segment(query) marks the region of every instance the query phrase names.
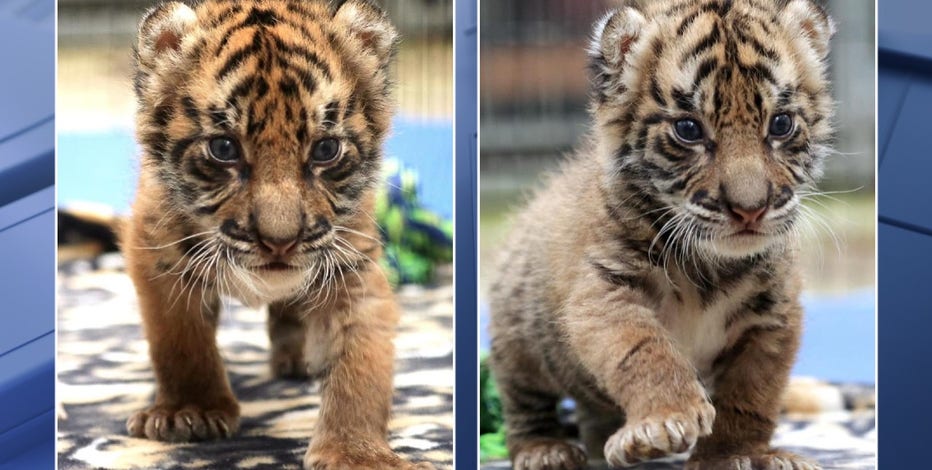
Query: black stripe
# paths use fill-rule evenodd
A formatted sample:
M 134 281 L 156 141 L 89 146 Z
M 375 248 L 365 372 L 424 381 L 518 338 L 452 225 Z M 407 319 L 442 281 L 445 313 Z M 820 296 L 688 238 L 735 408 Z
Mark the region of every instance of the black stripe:
M 168 139 L 164 132 L 158 131 L 145 133 L 141 137 L 141 144 L 149 149 L 149 154 L 158 161 L 164 161 L 168 143 Z
M 254 77 L 247 77 L 234 87 L 226 101 L 231 102 L 241 97 L 244 97 L 248 95 L 252 89 L 255 81 Z
M 221 127 L 226 129 L 230 128 L 229 118 L 225 110 L 215 106 L 208 111 L 208 115 L 212 123 L 216 127 Z
M 185 114 L 192 122 L 196 124 L 200 127 L 200 112 L 197 107 L 192 97 L 188 96 L 181 97 L 181 103 Z
M 624 373 L 629 365 L 628 361 L 643 349 L 647 344 L 654 342 L 660 342 L 664 339 L 656 336 L 650 336 L 642 339 L 631 348 L 619 362 L 618 369 Z
M 696 108 L 693 100 L 695 96 L 694 92 L 687 92 L 677 88 L 672 91 L 673 100 L 676 106 L 680 109 L 686 112 L 695 112 Z
M 256 81 L 255 99 L 260 99 L 266 96 L 270 89 L 269 85 L 267 81 L 263 76 L 259 76 Z
M 302 242 L 307 243 L 311 243 L 319 239 L 328 234 L 332 230 L 332 226 L 328 220 L 322 216 L 318 216 L 315 220 L 315 224 L 302 239 Z
M 677 29 L 677 36 L 683 36 L 687 30 L 702 12 L 701 10 L 697 10 L 685 17 Z
M 219 71 L 217 72 L 216 77 L 217 81 L 221 81 L 232 71 L 244 63 L 246 59 L 257 52 L 261 47 L 261 37 L 258 32 L 254 32 L 251 45 L 237 51 L 229 56 Z
M 664 97 L 661 89 L 656 77 L 652 77 L 650 87 L 651 95 L 655 102 L 661 106 L 661 107 L 665 107 L 667 103 Z
M 311 65 L 320 71 L 328 81 L 332 81 L 332 75 L 329 66 L 314 52 L 300 45 L 290 45 L 283 42 L 280 38 L 274 37 L 275 46 L 282 52 L 300 57 L 306 60 Z
M 297 95 L 298 90 L 298 86 L 294 79 L 290 77 L 286 76 L 279 81 L 279 87 L 283 95 L 287 97 L 292 97 Z
M 278 22 L 278 18 L 272 10 L 253 8 L 242 24 L 244 26 L 251 26 L 268 27 L 273 26 Z
M 358 168 L 357 162 L 352 158 L 344 156 L 338 164 L 323 171 L 320 175 L 333 182 L 339 183 L 343 181 L 354 174 Z
M 760 43 L 756 38 L 748 36 L 749 37 L 742 37 L 742 41 L 749 45 L 760 55 L 774 62 L 778 62 L 781 59 L 775 50 Z
M 712 370 L 725 369 L 744 353 L 757 336 L 765 333 L 772 332 L 782 329 L 782 326 L 770 325 L 757 325 L 748 328 L 742 332 L 739 337 L 731 347 L 724 350 L 713 360 L 712 366 Z
M 239 226 L 234 219 L 225 219 L 220 226 L 220 232 L 234 240 L 253 243 L 253 238 L 248 231 L 240 227 Z
M 757 412 L 732 405 L 722 406 L 720 403 L 717 408 L 720 410 L 729 411 L 733 414 L 743 418 L 750 419 L 770 425 L 776 425 L 776 421 Z
M 770 69 L 761 63 L 759 63 L 752 65 L 739 65 L 739 68 L 742 73 L 756 79 L 763 79 L 775 85 L 778 85 Z
M 171 159 L 174 164 L 178 164 L 181 160 L 184 154 L 187 150 L 194 142 L 198 140 L 198 137 L 194 136 L 190 136 L 182 139 L 176 142 L 172 148 L 170 155 Z
M 211 215 L 215 213 L 222 205 L 226 203 L 230 196 L 229 195 L 224 197 L 219 201 L 213 204 L 208 205 L 204 206 L 200 206 L 195 209 L 195 213 L 201 215 Z
M 702 61 L 697 70 L 696 76 L 694 78 L 693 83 L 698 86 L 701 82 L 711 74 L 719 65 L 717 59 L 713 58 L 709 58 L 703 61 Z
M 723 17 L 728 14 L 731 9 L 733 5 L 733 0 L 723 0 L 720 5 L 718 9 L 718 16 Z
M 692 154 L 688 150 L 683 148 L 676 139 L 667 134 L 662 137 L 654 140 L 653 151 L 661 156 L 668 161 L 673 163 L 677 163 L 690 156 Z M 676 153 L 676 151 L 684 152 L 682 153 Z M 676 176 L 671 173 L 671 177 Z
M 338 102 L 332 101 L 325 106 L 323 125 L 324 129 L 332 129 L 336 124 L 338 120 L 338 116 L 340 104 Z
M 648 126 L 660 123 L 666 120 L 666 115 L 662 113 L 653 113 L 644 117 L 642 120 L 643 123 Z
M 153 112 L 153 121 L 155 125 L 162 127 L 166 126 L 173 116 L 174 112 L 174 107 L 169 103 L 165 103 L 155 106 Z
M 779 209 L 786 205 L 792 198 L 794 194 L 792 189 L 788 186 L 785 185 L 781 187 L 780 192 L 775 199 L 773 203 L 774 209 Z
M 713 47 L 718 41 L 720 37 L 720 31 L 718 25 L 714 25 L 712 31 L 700 40 L 689 53 L 685 54 L 681 60 L 681 64 L 686 61 L 701 54 L 705 51 Z
M 788 88 L 784 88 L 779 92 L 777 102 L 777 108 L 786 108 L 790 103 L 794 95 L 794 90 Z
M 769 291 L 762 291 L 749 300 L 746 305 L 749 310 L 757 314 L 762 314 L 771 311 L 778 301 L 774 297 L 773 292 Z
M 265 115 L 260 115 L 258 107 L 254 101 L 250 103 L 248 114 L 247 113 L 248 119 L 247 134 L 251 135 L 255 135 L 263 131 L 267 125 L 267 119 L 264 119 Z
M 590 265 L 596 269 L 600 277 L 607 282 L 613 285 L 642 291 L 650 297 L 656 297 L 658 288 L 647 278 L 639 275 L 613 270 L 602 264 L 596 261 L 590 261 Z
M 642 168 L 646 171 L 650 178 L 655 179 L 659 179 L 665 181 L 669 181 L 675 179 L 676 175 L 670 170 L 659 166 L 653 162 L 649 161 L 642 161 L 641 164 Z

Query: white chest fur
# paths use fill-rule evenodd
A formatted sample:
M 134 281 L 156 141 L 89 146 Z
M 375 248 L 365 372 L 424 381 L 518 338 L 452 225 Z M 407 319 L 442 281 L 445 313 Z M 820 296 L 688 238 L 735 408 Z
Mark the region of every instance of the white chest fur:
M 693 365 L 709 387 L 713 386 L 711 374 L 713 362 L 723 350 L 732 345 L 736 339 L 735 328 L 727 328 L 728 318 L 740 309 L 747 298 L 757 287 L 749 280 L 730 287 L 727 292 L 720 292 L 704 301 L 698 289 L 685 279 L 675 280 L 679 289 L 679 297 L 673 294 L 672 287 L 657 312 L 658 319 L 667 330 L 676 343 L 679 350 Z

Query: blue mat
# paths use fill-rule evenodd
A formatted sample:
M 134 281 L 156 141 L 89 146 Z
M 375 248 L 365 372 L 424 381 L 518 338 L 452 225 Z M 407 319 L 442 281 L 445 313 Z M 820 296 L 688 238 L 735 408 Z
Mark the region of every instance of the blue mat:
M 58 148 L 58 200 L 61 207 L 68 207 L 68 203 L 81 202 L 99 203 L 111 207 L 118 213 L 127 213 L 133 197 L 137 174 L 139 150 L 131 130 L 126 129 L 100 133 L 59 133 Z M 398 159 L 407 167 L 416 169 L 420 177 L 418 193 L 425 207 L 447 218 L 452 218 L 453 192 L 452 188 L 453 164 L 452 123 L 445 120 L 419 120 L 400 116 L 393 123 L 392 133 L 386 143 L 385 157 Z

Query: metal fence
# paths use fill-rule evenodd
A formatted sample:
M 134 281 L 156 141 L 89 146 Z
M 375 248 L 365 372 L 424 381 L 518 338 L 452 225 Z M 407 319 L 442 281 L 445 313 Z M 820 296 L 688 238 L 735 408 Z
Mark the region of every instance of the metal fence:
M 572 148 L 586 130 L 588 119 L 586 112 L 588 81 L 584 49 L 593 23 L 612 6 L 611 0 L 482 0 L 480 9 L 481 51 L 480 94 L 480 156 L 483 169 L 497 171 L 504 165 L 513 165 L 515 159 L 551 159 Z M 837 148 L 842 155 L 829 160 L 826 185 L 846 189 L 860 187 L 873 188 L 874 172 L 874 2 L 870 0 L 832 0 L 824 3 L 838 24 L 839 32 L 834 39 L 830 62 L 835 95 L 837 99 Z
M 59 0 L 59 90 L 61 112 L 78 114 L 91 113 L 95 110 L 78 108 L 109 106 L 119 113 L 132 108 L 123 102 L 133 99 L 126 86 L 131 71 L 130 53 L 138 22 L 144 12 L 159 2 L 152 0 Z M 400 109 L 408 117 L 452 119 L 453 97 L 452 17 L 453 0 L 382 0 L 382 4 L 401 34 L 402 40 L 394 73 L 397 85 L 396 90 Z M 97 98 L 92 98 L 101 83 L 116 83 L 120 85 Z

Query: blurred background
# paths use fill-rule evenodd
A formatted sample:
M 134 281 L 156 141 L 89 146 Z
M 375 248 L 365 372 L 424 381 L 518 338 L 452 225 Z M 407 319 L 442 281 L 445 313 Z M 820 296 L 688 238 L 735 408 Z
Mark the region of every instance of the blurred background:
M 123 213 L 132 199 L 138 153 L 132 133 L 135 104 L 132 88 L 132 50 L 137 24 L 143 13 L 158 2 L 150 0 L 60 0 L 58 4 L 58 66 L 59 202 L 65 207 L 74 202 L 101 202 Z M 382 4 L 403 36 L 394 72 L 397 84 L 398 113 L 385 155 L 418 172 L 418 196 L 425 206 L 446 218 L 452 217 L 452 115 L 453 109 L 452 0 L 382 0 Z
M 529 190 L 536 187 L 541 172 L 551 168 L 580 141 L 590 122 L 586 111 L 588 80 L 584 50 L 594 22 L 614 4 L 607 0 L 487 0 L 480 3 L 480 299 L 485 299 L 489 276 L 496 249 L 508 229 L 508 215 L 521 206 Z M 820 190 L 834 193 L 808 203 L 823 221 L 812 223 L 804 241 L 806 328 L 803 349 L 794 373 L 836 381 L 874 382 L 875 187 L 874 98 L 875 91 L 874 1 L 829 0 L 823 3 L 838 25 L 829 60 L 837 107 L 837 155 L 830 158 Z

